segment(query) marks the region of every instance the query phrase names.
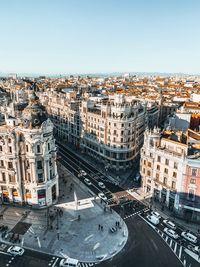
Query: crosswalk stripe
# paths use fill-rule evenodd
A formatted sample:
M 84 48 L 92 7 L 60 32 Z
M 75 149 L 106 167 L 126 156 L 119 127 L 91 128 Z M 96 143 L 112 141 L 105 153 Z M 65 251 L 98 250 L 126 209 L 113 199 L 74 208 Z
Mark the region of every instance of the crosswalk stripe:
M 178 256 L 180 260 L 181 257 L 182 249 L 182 245 L 181 247 L 180 245 L 179 256 Z
M 175 242 L 174 252 L 176 252 L 177 247 L 177 243 Z
M 169 246 L 170 245 L 171 248 L 173 240 L 171 238 L 170 242 Z

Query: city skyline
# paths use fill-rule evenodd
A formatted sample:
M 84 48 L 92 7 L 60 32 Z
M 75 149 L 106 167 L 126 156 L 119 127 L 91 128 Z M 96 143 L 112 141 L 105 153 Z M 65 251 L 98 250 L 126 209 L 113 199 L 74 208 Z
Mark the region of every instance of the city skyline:
M 28 73 L 33 74 L 38 73 L 50 75 L 72 73 L 82 74 L 92 73 L 137 72 L 179 73 L 194 74 L 199 74 L 198 60 L 200 56 L 198 50 L 200 39 L 196 34 L 199 23 L 198 12 L 200 5 L 198 1 L 193 0 L 192 4 L 187 1 L 172 1 L 162 2 L 154 0 L 150 3 L 146 1 L 109 1 L 59 1 L 59 5 L 53 1 L 20 1 L 20 5 L 15 1 L 10 0 L 1 2 L 2 11 L 0 28 L 3 33 L 3 41 L 0 45 L 0 72 L 5 73 L 13 72 L 18 73 Z

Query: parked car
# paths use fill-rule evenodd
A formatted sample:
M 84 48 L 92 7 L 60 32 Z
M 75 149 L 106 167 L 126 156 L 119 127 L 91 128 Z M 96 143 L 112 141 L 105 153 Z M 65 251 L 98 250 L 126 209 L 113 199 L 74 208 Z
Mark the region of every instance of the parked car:
M 80 262 L 76 259 L 68 258 L 64 259 L 63 258 L 60 262 L 60 266 L 63 267 L 77 267 L 79 263 Z
M 198 246 L 196 246 L 191 244 L 186 247 L 191 250 L 195 253 L 197 254 L 200 253 L 200 247 Z
M 87 178 L 85 178 L 84 181 L 86 184 L 90 186 L 91 185 L 92 185 L 91 181 Z
M 161 219 L 161 215 L 157 212 L 156 211 L 152 211 L 151 214 L 152 215 L 158 218 L 159 219 Z
M 84 170 L 80 170 L 80 174 L 84 176 L 88 175 L 87 174 Z
M 13 255 L 20 255 L 20 256 L 24 254 L 24 249 L 18 246 L 12 246 L 8 248 L 7 252 L 11 253 Z
M 168 220 L 163 220 L 163 223 L 170 228 L 174 230 L 176 230 L 176 225 L 172 222 Z
M 147 215 L 147 217 L 146 217 L 148 221 L 155 225 L 158 225 L 160 221 L 159 222 L 159 218 L 154 216 L 155 215 Z
M 105 201 L 107 200 L 107 198 L 104 193 L 98 193 L 98 197 Z
M 171 237 L 175 239 L 178 239 L 179 237 L 179 235 L 173 230 L 166 227 L 165 229 L 164 227 L 164 232 Z
M 99 182 L 98 185 L 100 188 L 105 189 L 106 188 L 104 183 L 103 182 Z
M 181 235 L 182 237 L 193 243 L 197 243 L 197 237 L 194 235 L 188 232 L 182 232 Z

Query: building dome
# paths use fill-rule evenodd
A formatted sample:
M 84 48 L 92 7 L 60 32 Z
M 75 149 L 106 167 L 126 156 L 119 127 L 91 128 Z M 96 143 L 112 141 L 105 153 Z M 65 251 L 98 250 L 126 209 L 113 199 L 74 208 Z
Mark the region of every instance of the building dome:
M 31 90 L 30 94 L 29 95 L 29 103 L 27 107 L 23 110 L 22 115 L 22 125 L 27 128 L 32 127 L 39 128 L 43 122 L 47 120 L 46 111 L 44 106 L 42 106 L 39 100 L 39 97 L 36 95 L 34 90 Z

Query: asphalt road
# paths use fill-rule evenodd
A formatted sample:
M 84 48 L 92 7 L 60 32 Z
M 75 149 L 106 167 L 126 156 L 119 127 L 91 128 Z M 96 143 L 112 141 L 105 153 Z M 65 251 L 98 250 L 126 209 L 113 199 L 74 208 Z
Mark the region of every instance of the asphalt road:
M 150 226 L 137 215 L 133 217 L 126 220 L 127 225 L 129 230 L 129 236 L 128 241 L 123 250 L 112 259 L 97 265 L 99 266 L 106 267 L 110 266 L 115 267 L 134 267 L 132 266 L 141 267 L 181 267 L 182 265 L 181 263 L 170 249 Z
M 53 267 L 58 266 L 60 259 L 59 257 L 55 257 L 50 255 L 34 251 L 25 249 L 25 253 L 21 256 L 14 256 L 8 253 L 7 250 L 10 246 L 11 245 L 3 245 L 4 248 L 1 248 L 0 253 L 0 267 L 37 267 L 35 266 L 42 267 L 51 266 Z M 0 243 L 1 247 L 2 245 L 2 243 Z

